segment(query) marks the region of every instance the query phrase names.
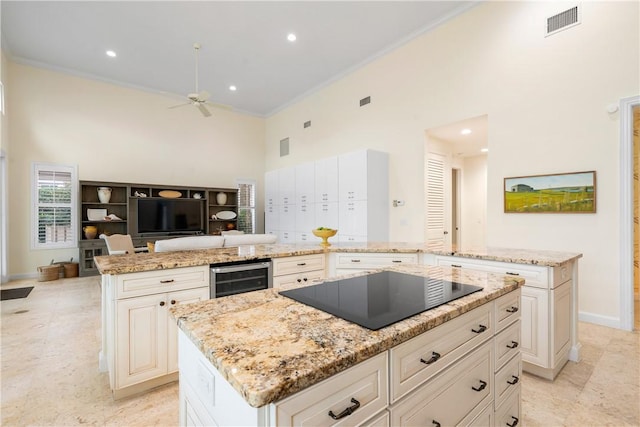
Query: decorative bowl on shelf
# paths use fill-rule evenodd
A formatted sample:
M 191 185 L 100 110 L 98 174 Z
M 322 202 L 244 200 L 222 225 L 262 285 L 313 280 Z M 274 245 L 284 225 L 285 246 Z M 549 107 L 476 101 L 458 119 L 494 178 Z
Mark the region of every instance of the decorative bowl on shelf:
M 237 215 L 235 212 L 231 211 L 221 211 L 216 214 L 217 219 L 224 220 L 230 220 L 235 219 Z
M 339 230 L 320 227 L 322 228 L 313 229 L 312 232 L 315 236 L 320 237 L 323 241 L 319 244 L 326 247 L 332 245 L 328 242 L 328 238 L 334 236 L 337 232 Z
M 182 193 L 178 191 L 172 190 L 163 190 L 158 193 L 159 197 L 168 198 L 180 198 L 182 195 Z

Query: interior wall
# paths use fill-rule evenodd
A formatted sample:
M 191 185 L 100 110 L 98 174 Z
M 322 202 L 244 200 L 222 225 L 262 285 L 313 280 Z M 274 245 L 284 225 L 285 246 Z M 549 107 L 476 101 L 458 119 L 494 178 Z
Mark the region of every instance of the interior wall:
M 0 114 L 0 283 L 8 282 L 8 255 L 7 251 L 8 241 L 7 231 L 8 223 L 8 202 L 9 186 L 7 185 L 8 169 L 8 164 L 7 157 L 9 148 L 8 145 L 8 122 L 9 112 L 6 111 L 6 102 L 4 114 Z M 3 89 L 5 97 L 8 90 L 9 75 L 6 57 L 0 49 L 0 80 L 3 84 Z
M 9 62 L 11 94 L 6 105 L 11 114 L 9 165 L 10 196 L 9 274 L 15 277 L 35 273 L 37 265 L 46 265 L 52 260 L 78 259 L 78 250 L 31 250 L 30 245 L 30 210 L 31 163 L 35 161 L 78 165 L 78 179 L 87 180 L 194 186 L 235 187 L 237 178 L 255 179 L 258 186 L 258 229 L 263 229 L 262 205 L 264 166 L 264 119 L 212 108 L 213 116 L 205 119 L 196 108 L 186 107 L 168 110 L 169 106 L 180 103 L 180 99 L 150 93 Z
M 461 228 L 461 246 L 465 248 L 486 247 L 486 234 L 487 186 L 487 155 L 479 155 L 464 158 L 462 172 L 462 191 Z
M 579 304 L 581 318 L 611 326 L 619 322 L 619 201 L 618 116 L 608 114 L 605 107 L 624 97 L 640 93 L 639 3 L 635 2 L 582 2 L 582 24 L 544 38 L 545 17 L 564 11 L 568 6 L 561 2 L 485 2 L 267 119 L 266 130 L 266 170 L 369 147 L 390 153 L 390 198 L 406 200 L 404 209 L 390 209 L 390 240 L 415 242 L 424 236 L 423 152 L 425 130 L 488 113 L 490 119 L 487 173 L 487 244 L 493 246 L 578 252 L 584 255 L 580 262 Z M 597 171 L 597 214 L 505 214 L 503 210 L 503 177 L 582 171 Z M 279 140 L 290 136 L 291 155 L 279 158 Z M 360 108 L 357 100 L 371 95 L 371 103 Z M 313 121 L 307 134 L 301 125 L 307 120 Z

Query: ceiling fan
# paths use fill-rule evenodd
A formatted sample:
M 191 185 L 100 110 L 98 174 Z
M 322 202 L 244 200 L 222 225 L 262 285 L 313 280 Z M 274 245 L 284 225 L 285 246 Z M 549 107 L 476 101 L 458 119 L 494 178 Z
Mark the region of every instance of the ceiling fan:
M 208 101 L 210 94 L 206 91 L 199 91 L 198 84 L 198 53 L 201 47 L 200 43 L 194 43 L 195 57 L 195 92 L 187 95 L 189 102 L 169 107 L 171 109 L 188 105 L 193 105 L 199 109 L 203 116 L 210 118 L 211 114 L 205 105 L 208 105 L 221 108 L 230 109 L 229 106 L 218 104 L 214 104 Z

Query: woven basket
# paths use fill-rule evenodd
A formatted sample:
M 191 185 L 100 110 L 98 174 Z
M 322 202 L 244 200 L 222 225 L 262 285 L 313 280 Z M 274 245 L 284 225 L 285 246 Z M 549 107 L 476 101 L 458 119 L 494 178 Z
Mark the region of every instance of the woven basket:
M 47 281 L 57 280 L 59 278 L 60 270 L 60 265 L 49 265 L 47 266 L 42 266 L 38 267 L 38 281 L 42 282 Z
M 77 263 L 65 263 L 63 264 L 64 272 L 64 277 L 67 278 L 78 277 L 79 273 L 79 264 Z

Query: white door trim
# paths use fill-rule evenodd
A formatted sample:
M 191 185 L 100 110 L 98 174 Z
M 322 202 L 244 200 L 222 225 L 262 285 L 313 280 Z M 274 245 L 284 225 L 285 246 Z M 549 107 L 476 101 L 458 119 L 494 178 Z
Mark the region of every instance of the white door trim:
M 8 257 L 7 250 L 8 246 L 7 225 L 8 208 L 7 197 L 7 170 L 6 153 L 3 148 L 0 152 L 0 232 L 0 283 L 4 283 L 8 281 Z
M 633 257 L 633 149 L 633 107 L 640 105 L 640 96 L 627 97 L 620 100 L 620 186 L 621 190 L 620 199 L 620 315 L 620 328 L 626 330 L 633 330 L 634 318 Z

